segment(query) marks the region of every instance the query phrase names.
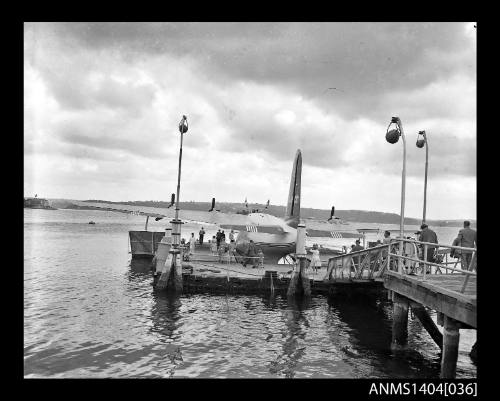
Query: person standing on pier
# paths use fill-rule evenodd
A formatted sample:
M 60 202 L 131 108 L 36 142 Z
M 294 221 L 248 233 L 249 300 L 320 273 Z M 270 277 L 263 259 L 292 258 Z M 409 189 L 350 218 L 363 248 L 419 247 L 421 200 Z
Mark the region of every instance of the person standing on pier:
M 220 243 L 221 242 L 224 246 L 226 242 L 226 236 L 224 230 L 223 230 L 220 237 L 221 237 Z
M 352 251 L 350 252 L 354 252 L 364 250 L 364 247 L 360 245 L 360 241 L 358 238 L 355 242 L 355 245 L 352 247 Z M 354 262 L 356 266 L 359 266 L 361 258 L 360 256 L 355 256 L 354 258 Z
M 199 232 L 199 240 L 200 246 L 204 244 L 203 243 L 205 232 L 203 226 Z
M 229 262 L 232 262 L 233 258 L 236 262 L 235 254 L 236 244 L 234 240 L 235 239 L 232 239 L 229 244 Z
M 190 244 L 190 249 L 189 254 L 190 256 L 194 255 L 195 251 L 195 240 L 194 233 L 191 233 Z
M 264 269 L 264 254 L 262 250 L 262 249 L 259 248 L 257 255 L 258 259 L 258 267 Z
M 437 234 L 432 230 L 428 227 L 428 225 L 424 223 L 420 226 L 421 230 L 418 240 L 422 242 L 434 243 L 437 244 L 438 242 Z M 435 250 L 437 247 L 429 245 L 427 249 L 427 260 L 428 262 L 432 262 L 436 259 L 434 259 L 434 254 Z M 423 249 L 422 247 L 422 253 L 423 251 L 424 247 Z
M 219 248 L 221 239 L 221 231 L 220 228 L 216 234 L 216 239 L 217 249 Z
M 229 241 L 231 242 L 235 240 L 234 235 L 234 231 L 232 228 L 231 231 L 229 234 Z
M 314 269 L 314 270 L 317 274 L 317 269 L 322 267 L 321 266 L 320 253 L 317 244 L 314 244 L 312 249 L 311 251 L 312 255 L 313 255 L 309 266 Z
M 473 248 L 477 247 L 477 235 L 476 231 L 470 228 L 470 221 L 463 221 L 464 228 L 459 231 L 458 236 L 458 240 L 461 247 Z M 461 255 L 462 269 L 468 270 L 472 259 L 473 251 L 471 250 L 461 250 Z M 476 267 L 472 266 L 471 269 Z
M 390 235 L 391 235 L 390 231 L 387 231 L 387 229 L 384 233 L 384 237 L 383 241 L 382 241 L 384 245 L 390 243 L 391 239 Z
M 212 255 L 216 255 L 218 250 L 216 238 L 217 237 L 213 236 L 212 239 L 210 246 L 211 246 Z
M 250 240 L 249 244 L 248 245 L 248 249 L 246 253 L 247 255 L 243 263 L 243 267 L 246 267 L 247 264 L 251 262 L 253 266 L 251 267 L 255 268 L 256 260 L 256 251 L 255 244 L 253 240 Z

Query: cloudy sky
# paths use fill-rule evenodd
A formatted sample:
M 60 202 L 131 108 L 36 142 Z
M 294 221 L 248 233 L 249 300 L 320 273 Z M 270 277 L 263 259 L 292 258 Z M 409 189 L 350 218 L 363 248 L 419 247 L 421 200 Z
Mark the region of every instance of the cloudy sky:
M 415 147 L 418 131 L 426 129 L 429 145 L 427 219 L 476 218 L 476 31 L 472 23 L 25 23 L 24 36 L 24 195 L 52 198 L 123 200 L 168 200 L 176 188 L 179 141 L 178 124 L 183 114 L 188 117 L 189 131 L 184 137 L 181 200 L 242 202 L 247 197 L 249 202 L 286 204 L 293 157 L 299 147 L 303 154 L 302 207 L 372 210 L 399 213 L 403 145 L 386 143 L 385 132 L 392 116 L 400 116 L 407 141 L 406 217 L 422 216 L 425 150 Z

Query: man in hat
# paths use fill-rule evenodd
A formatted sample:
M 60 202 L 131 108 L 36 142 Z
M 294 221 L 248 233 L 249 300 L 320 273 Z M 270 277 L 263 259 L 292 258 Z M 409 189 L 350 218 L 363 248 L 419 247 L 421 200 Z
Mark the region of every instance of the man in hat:
M 199 241 L 200 245 L 203 245 L 203 243 L 205 232 L 203 226 L 199 232 Z
M 457 239 L 461 247 L 473 248 L 477 247 L 477 235 L 476 231 L 470 228 L 470 221 L 463 221 L 464 228 L 459 231 Z M 462 269 L 468 270 L 472 259 L 473 250 L 461 250 L 461 255 Z M 472 265 L 471 269 L 475 267 Z
M 352 251 L 350 252 L 354 252 L 364 250 L 364 247 L 360 245 L 360 240 L 358 239 L 356 239 L 355 244 L 352 248 Z M 356 266 L 359 266 L 361 258 L 359 257 L 361 256 L 355 256 L 354 259 Z
M 434 243 L 438 243 L 437 235 L 434 231 L 429 228 L 427 224 L 424 223 L 420 226 L 421 230 L 418 240 L 422 242 Z M 427 261 L 429 262 L 433 262 L 434 260 L 434 256 L 435 248 L 438 248 L 429 244 L 427 247 Z

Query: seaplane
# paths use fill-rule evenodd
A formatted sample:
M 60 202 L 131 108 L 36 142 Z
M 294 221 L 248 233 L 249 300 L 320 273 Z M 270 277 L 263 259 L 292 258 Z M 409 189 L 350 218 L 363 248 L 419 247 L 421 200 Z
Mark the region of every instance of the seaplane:
M 293 164 L 286 210 L 284 217 L 280 218 L 269 214 L 254 210 L 247 214 L 237 214 L 218 212 L 215 208 L 215 198 L 212 198 L 212 207 L 209 212 L 213 215 L 208 222 L 216 225 L 225 230 L 233 230 L 237 232 L 236 243 L 236 252 L 243 256 L 248 248 L 250 240 L 254 242 L 256 249 L 261 249 L 266 263 L 278 263 L 279 260 L 295 253 L 297 233 L 297 227 L 301 220 L 300 212 L 301 190 L 302 155 L 300 149 L 296 153 Z M 306 236 L 335 239 L 346 238 L 354 239 L 363 238 L 364 234 L 354 229 L 350 230 L 344 226 L 350 224 L 333 215 L 335 208 L 333 206 L 330 217 L 326 222 L 314 222 L 315 228 L 308 228 L 306 222 Z
M 293 260 L 296 246 L 297 227 L 301 220 L 300 210 L 301 190 L 302 155 L 300 149 L 296 152 L 293 164 L 285 215 L 281 218 L 254 209 L 245 213 L 232 213 L 222 212 L 215 207 L 215 198 L 212 198 L 212 208 L 206 212 L 197 212 L 197 222 L 201 224 L 207 223 L 224 230 L 233 230 L 236 234 L 236 252 L 244 256 L 252 239 L 257 249 L 261 249 L 264 254 L 265 263 L 277 263 L 281 260 L 291 257 Z M 355 228 L 349 223 L 335 216 L 335 208 L 332 207 L 329 220 L 320 220 L 302 219 L 306 226 L 306 235 L 310 238 L 330 239 L 329 243 L 337 243 L 341 244 L 356 239 L 365 239 L 366 233 L 379 233 L 380 229 L 372 228 Z M 133 212 L 147 217 L 145 229 L 147 231 L 148 218 L 152 217 L 157 221 L 167 217 L 174 217 L 166 210 L 175 205 L 175 197 L 173 193 L 170 205 L 161 213 L 157 213 L 162 209 L 149 207 L 134 207 L 130 210 L 131 206 L 124 206 L 99 203 L 75 202 L 77 204 L 91 206 L 108 210 L 114 210 L 128 213 Z M 345 252 L 340 249 L 324 247 L 321 254 L 339 254 Z M 182 216 L 188 223 L 190 211 L 184 211 Z M 268 201 L 265 210 L 270 206 Z M 203 213 L 203 217 L 199 215 Z

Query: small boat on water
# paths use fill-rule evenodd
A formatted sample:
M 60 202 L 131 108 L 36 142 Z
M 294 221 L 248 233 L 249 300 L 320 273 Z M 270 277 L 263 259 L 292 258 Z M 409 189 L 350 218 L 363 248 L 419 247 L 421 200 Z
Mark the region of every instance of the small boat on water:
M 97 224 L 93 221 L 91 221 L 87 224 L 93 224 L 91 225 Z

